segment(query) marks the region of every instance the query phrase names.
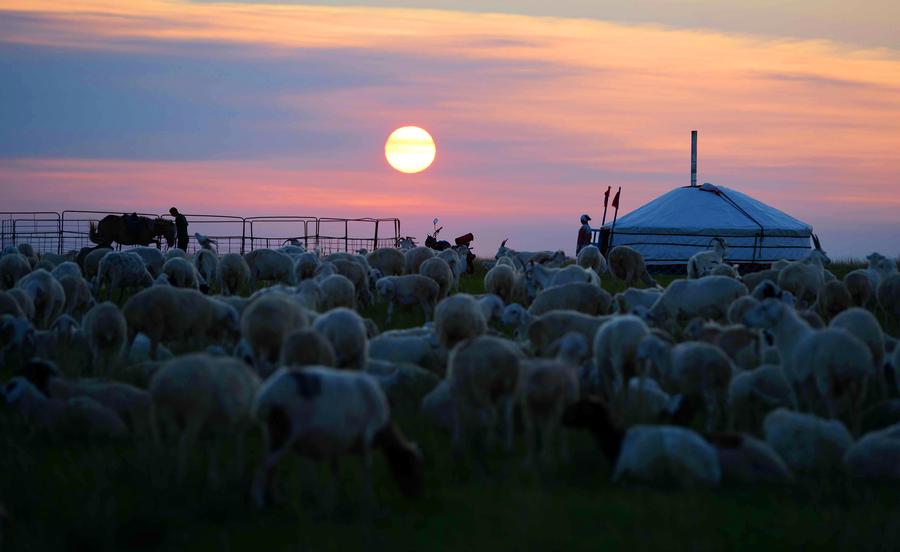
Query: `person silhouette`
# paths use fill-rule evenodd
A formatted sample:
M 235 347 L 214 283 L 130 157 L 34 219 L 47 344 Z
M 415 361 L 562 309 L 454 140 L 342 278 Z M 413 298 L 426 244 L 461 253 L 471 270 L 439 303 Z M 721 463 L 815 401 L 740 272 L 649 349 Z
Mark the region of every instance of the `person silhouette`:
M 174 206 L 169 211 L 171 215 L 175 218 L 176 232 L 176 247 L 185 251 L 187 251 L 189 237 L 188 232 L 188 223 L 186 217 L 179 212 Z
M 580 251 L 580 250 L 586 246 L 591 244 L 592 238 L 592 230 L 589 224 L 591 217 L 584 213 L 580 218 L 581 226 L 578 232 L 576 250 L 576 256 Z

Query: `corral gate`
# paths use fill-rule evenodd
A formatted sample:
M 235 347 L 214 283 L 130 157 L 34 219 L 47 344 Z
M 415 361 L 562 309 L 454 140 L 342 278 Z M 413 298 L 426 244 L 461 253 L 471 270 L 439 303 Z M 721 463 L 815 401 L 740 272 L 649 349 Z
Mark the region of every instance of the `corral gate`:
M 218 253 L 242 253 L 260 248 L 276 248 L 292 241 L 298 242 L 310 250 L 317 249 L 324 254 L 336 252 L 353 252 L 360 249 L 373 250 L 377 248 L 396 247 L 400 234 L 400 221 L 396 218 L 320 218 L 312 216 L 263 216 L 247 217 L 205 214 L 185 214 L 189 224 L 189 252 L 200 248 L 193 233 L 199 233 L 216 240 Z M 109 214 L 121 216 L 122 212 L 66 210 L 61 212 L 0 212 L 0 249 L 28 242 L 38 252 L 62 253 L 96 245 L 89 240 L 90 223 L 98 221 Z M 173 219 L 170 214 L 137 213 L 145 217 Z

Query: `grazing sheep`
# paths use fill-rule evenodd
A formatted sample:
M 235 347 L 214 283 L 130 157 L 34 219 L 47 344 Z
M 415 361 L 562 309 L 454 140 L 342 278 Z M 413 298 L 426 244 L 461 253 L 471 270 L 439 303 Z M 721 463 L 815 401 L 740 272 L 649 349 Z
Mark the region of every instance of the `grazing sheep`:
M 878 373 L 884 373 L 881 369 L 885 360 L 885 337 L 877 318 L 869 311 L 863 308 L 853 307 L 840 313 L 831 320 L 829 327 L 844 329 L 865 344 L 870 350 L 874 366 L 878 368 Z
M 702 251 L 695 254 L 690 258 L 687 264 L 687 279 L 698 279 L 704 276 L 710 275 L 717 266 L 723 264 L 728 253 L 727 249 L 727 245 L 724 239 L 720 237 L 715 237 L 711 240 L 712 250 L 708 251 Z
M 409 250 L 405 253 L 405 258 L 406 262 L 405 267 L 405 274 L 410 275 L 419 274 L 419 270 L 422 264 L 427 260 L 435 256 L 434 250 L 424 246 L 420 246 Z
M 39 330 L 49 328 L 52 323 L 64 310 L 66 302 L 66 297 L 64 289 L 50 273 L 43 269 L 37 269 L 19 280 L 16 284 L 17 288 L 23 290 L 31 300 L 34 306 L 34 315 L 31 319 Z
M 695 409 L 699 407 L 705 409 L 707 431 L 719 430 L 725 425 L 727 410 L 727 396 L 733 371 L 730 359 L 716 346 L 701 342 L 682 342 L 671 349 L 670 369 L 664 371 L 662 381 L 664 389 L 682 395 L 683 415 L 687 414 L 686 422 L 691 421 Z
M 202 248 L 195 253 L 192 260 L 196 272 L 199 277 L 201 284 L 212 285 L 216 280 L 216 271 L 219 259 L 215 252 L 210 249 Z
M 763 424 L 763 429 L 766 442 L 775 449 L 791 470 L 800 473 L 821 473 L 839 470 L 842 466 L 843 457 L 853 444 L 853 438 L 845 426 L 839 421 L 822 419 L 810 414 L 794 412 L 781 407 L 767 414 Z
M 747 295 L 735 299 L 728 308 L 726 317 L 729 323 L 734 324 L 739 324 L 743 323 L 744 315 L 751 309 L 758 305 L 760 301 L 751 295 Z
M 612 296 L 607 292 L 594 284 L 584 283 L 571 283 L 545 289 L 539 293 L 529 308 L 531 316 L 538 316 L 552 310 L 574 310 L 592 315 L 607 314 L 612 302 Z
M 437 375 L 416 365 L 403 363 L 394 363 L 382 360 L 370 359 L 364 372 L 374 377 L 384 392 L 392 409 L 398 412 L 404 411 L 413 415 L 418 415 L 419 407 L 424 397 L 428 395 L 441 381 Z
M 186 258 L 187 254 L 185 250 L 178 248 L 170 248 L 165 255 L 166 261 L 174 258 Z
M 70 261 L 66 261 L 57 265 L 52 269 L 51 273 L 57 280 L 61 280 L 63 277 L 68 276 L 80 279 L 83 279 L 81 268 L 74 262 Z
M 91 436 L 105 438 L 118 438 L 127 435 L 128 431 L 124 423 L 114 411 L 87 397 L 79 397 L 65 400 L 48 398 L 24 377 L 15 377 L 7 382 L 2 392 L 3 402 L 14 407 L 33 425 L 44 430 L 82 436 Z
M 642 371 L 638 358 L 638 346 L 649 333 L 649 329 L 642 319 L 633 315 L 622 315 L 613 318 L 599 328 L 593 338 L 593 348 L 594 362 L 590 379 L 593 385 L 599 386 L 607 400 L 613 399 L 615 389 L 622 389 L 628 380 Z
M 367 270 L 362 267 L 360 263 L 345 259 L 336 259 L 331 261 L 339 274 L 347 278 L 353 284 L 355 291 L 355 304 L 362 308 L 368 306 L 372 301 Z
M 237 473 L 241 472 L 244 434 L 251 428 L 251 410 L 256 392 L 259 387 L 259 380 L 241 361 L 227 357 L 217 357 L 202 353 L 196 353 L 178 357 L 165 363 L 155 374 L 149 383 L 148 390 L 152 397 L 159 428 L 163 430 L 167 428 L 176 430 L 180 436 L 178 448 L 178 479 L 183 480 L 187 470 L 189 455 L 197 438 L 203 433 L 213 436 L 213 444 L 210 448 L 208 478 L 212 481 L 218 480 L 218 457 L 223 439 L 233 436 L 237 436 Z
M 558 250 L 554 252 L 549 251 L 526 252 L 513 250 L 505 246 L 508 239 L 504 239 L 495 255 L 495 259 L 498 261 L 505 257 L 512 259 L 516 268 L 521 269 L 530 262 L 537 264 L 545 264 L 552 267 L 559 267 L 563 265 L 566 259 L 564 251 Z
M 353 310 L 357 307 L 356 299 L 357 295 L 357 291 L 353 283 L 347 278 L 339 274 L 332 274 L 321 279 L 318 282 L 322 298 L 320 304 L 322 312 L 328 311 L 338 308 L 347 308 Z
M 501 321 L 503 312 L 505 307 L 503 301 L 499 296 L 491 294 L 484 294 L 476 297 L 476 300 L 481 308 L 483 317 L 488 325 L 492 323 Z
M 12 295 L 4 291 L 0 291 L 0 315 L 8 314 L 17 317 L 25 318 L 25 315 L 18 303 L 12 296 Z
M 284 339 L 281 352 L 280 365 L 287 367 L 298 368 L 317 365 L 334 367 L 336 363 L 336 357 L 334 349 L 330 341 L 313 329 L 300 329 L 289 333 Z
M 103 257 L 108 253 L 112 252 L 112 248 L 100 247 L 87 252 L 80 263 L 84 274 L 84 277 L 91 280 L 96 277 L 99 270 L 99 264 Z
M 315 275 L 320 262 L 318 255 L 313 252 L 306 252 L 296 257 L 295 259 L 293 268 L 296 282 L 300 283 L 308 279 L 312 279 Z
M 125 383 L 90 379 L 75 379 L 71 380 L 55 377 L 48 381 L 49 395 L 56 399 L 70 399 L 78 397 L 88 397 L 114 412 L 124 421 L 129 424 L 133 433 L 146 435 L 156 440 L 156 431 L 154 418 L 152 398 L 147 391 Z
M 151 342 L 150 353 L 153 359 L 159 359 L 157 352 L 160 342 L 164 340 L 179 340 L 188 345 L 195 345 L 211 340 L 220 343 L 226 343 L 237 337 L 240 331 L 240 318 L 234 308 L 223 302 L 208 298 L 196 290 L 162 286 L 153 286 L 139 292 L 127 300 L 122 310 L 128 325 L 129 337 L 132 338 L 139 332 L 145 333 Z
M 445 261 L 450 269 L 453 276 L 452 289 L 457 290 L 458 292 L 460 278 L 465 269 L 465 261 L 461 260 L 460 256 L 453 248 L 438 252 L 436 257 Z M 420 274 L 422 274 L 420 266 Z
M 20 288 L 13 288 L 6 291 L 7 295 L 17 303 L 23 315 L 29 320 L 34 320 L 36 311 L 34 302 L 28 292 Z
M 780 366 L 767 364 L 735 375 L 729 385 L 728 396 L 729 412 L 731 417 L 730 428 L 761 435 L 763 419 L 767 413 L 777 408 L 794 408 L 796 401 L 793 389 Z
M 87 281 L 80 277 L 67 276 L 62 277 L 59 281 L 65 295 L 65 303 L 64 312 L 69 315 L 80 320 L 84 313 L 94 305 L 95 301 Z
M 353 310 L 341 307 L 332 310 L 318 317 L 313 324 L 313 328 L 329 341 L 335 353 L 335 367 L 340 369 L 357 370 L 364 370 L 368 356 L 368 339 L 365 325 L 359 315 Z
M 0 289 L 4 290 L 13 288 L 19 280 L 27 275 L 31 272 L 32 268 L 26 257 L 17 253 L 11 253 L 0 256 Z
M 438 284 L 430 278 L 417 274 L 409 274 L 402 276 L 387 276 L 380 279 L 375 283 L 379 294 L 388 304 L 386 324 L 390 325 L 393 316 L 393 312 L 396 305 L 402 306 L 419 304 L 422 308 L 425 320 L 429 320 L 435 307 L 440 290 Z
M 489 336 L 480 336 L 460 343 L 450 351 L 447 378 L 454 407 L 453 441 L 454 449 L 459 453 L 470 433 L 475 427 L 486 430 L 489 441 L 493 438 L 497 424 L 498 410 L 503 414 L 505 430 L 505 449 L 511 451 L 513 436 L 513 414 L 519 382 L 521 351 L 508 340 Z
M 657 287 L 657 283 L 649 274 L 646 268 L 644 260 L 641 254 L 637 251 L 627 246 L 615 246 L 608 254 L 608 259 L 610 272 L 617 278 L 625 281 L 626 287 L 635 287 L 639 281 L 650 287 Z
M 587 341 L 589 353 L 593 351 L 593 342 L 599 328 L 612 318 L 608 317 L 598 317 L 571 310 L 554 310 L 530 319 L 527 328 L 527 334 L 532 350 L 537 357 L 556 356 L 560 341 L 565 335 L 573 332 L 582 336 Z
M 282 347 L 286 337 L 293 331 L 309 326 L 308 318 L 302 307 L 285 294 L 275 292 L 262 295 L 246 308 L 241 317 L 241 335 L 249 344 L 253 353 L 254 365 L 260 374 L 267 375 L 273 371 L 277 362 L 281 356 Z
M 656 288 L 644 289 L 630 288 L 622 292 L 618 293 L 614 296 L 615 312 L 622 314 L 633 314 L 634 309 L 638 307 L 644 308 L 648 310 L 652 307 L 662 294 L 662 290 Z
M 871 279 L 866 270 L 862 269 L 858 269 L 850 272 L 843 277 L 843 282 L 851 298 L 852 306 L 865 307 L 875 295 L 875 288 L 873 288 Z
M 778 275 L 780 274 L 780 270 L 774 269 L 768 269 L 760 271 L 744 274 L 742 278 L 743 282 L 751 293 L 757 288 L 757 286 L 767 281 L 777 285 Z
M 159 249 L 155 247 L 144 246 L 140 246 L 128 250 L 138 255 L 142 260 L 151 276 L 155 278 L 163 273 L 163 267 L 167 259 L 165 254 Z
M 849 291 L 842 281 L 834 280 L 825 283 L 819 291 L 815 307 L 817 311 L 822 317 L 824 321 L 829 321 L 843 311 L 853 306 L 853 299 Z
M 251 280 L 251 274 L 249 266 L 246 261 L 241 255 L 234 253 L 228 253 L 222 257 L 217 266 L 217 278 L 220 291 L 223 295 L 228 296 L 239 294 L 243 288 L 249 284 Z
M 271 249 L 257 249 L 244 254 L 244 258 L 250 270 L 250 283 L 251 289 L 256 289 L 257 282 L 261 280 L 282 283 L 290 285 L 295 283 L 293 261 L 290 256 Z
M 783 289 L 791 292 L 797 300 L 798 305 L 811 305 L 816 299 L 825 282 L 824 266 L 830 263 L 830 259 L 821 251 L 815 248 L 807 256 L 800 260 L 791 262 L 780 271 L 777 283 Z
M 658 300 L 649 311 L 650 318 L 658 324 L 670 324 L 696 317 L 718 320 L 724 320 L 731 303 L 740 297 L 747 295 L 747 289 L 742 283 L 731 278 L 720 276 L 708 276 L 695 280 L 676 280 L 669 285 Z
M 91 352 L 94 368 L 98 373 L 111 374 L 119 364 L 123 356 L 128 337 L 128 329 L 125 317 L 115 304 L 109 302 L 105 302 L 97 305 L 84 316 L 82 331 L 88 343 L 88 347 Z
M 878 303 L 881 308 L 895 322 L 900 320 L 900 274 L 895 273 L 883 279 L 878 286 L 876 295 Z
M 499 296 L 505 304 L 510 304 L 516 300 L 519 296 L 518 289 L 522 286 L 519 282 L 519 277 L 514 268 L 505 265 L 497 264 L 486 273 L 484 279 L 484 287 L 485 293 L 493 294 Z
M 451 286 L 455 283 L 455 278 L 452 270 L 446 261 L 439 257 L 431 257 L 420 264 L 419 274 L 430 278 L 439 285 L 438 302 L 448 296 Z
M 374 378 L 366 374 L 337 371 L 323 367 L 313 367 L 295 372 L 280 370 L 262 385 L 253 404 L 253 416 L 263 427 L 265 457 L 254 478 L 251 494 L 257 507 L 263 506 L 271 497 L 274 472 L 281 458 L 292 449 L 315 460 L 330 460 L 335 466 L 339 456 L 354 451 L 362 454 L 367 491 L 371 492 L 372 449 L 377 448 L 384 452 L 391 472 L 402 492 L 414 498 L 422 493 L 424 482 L 423 458 L 417 446 L 407 441 L 391 418 L 390 409 L 385 395 Z
M 171 285 L 180 288 L 199 289 L 196 270 L 192 264 L 187 259 L 180 257 L 174 257 L 166 261 L 163 267 L 163 272 Z
M 592 270 L 599 276 L 605 273 L 607 269 L 607 262 L 601 253 L 598 247 L 594 245 L 587 245 L 581 249 L 576 258 L 576 264 L 582 268 Z
M 103 256 L 100 262 L 95 284 L 97 295 L 105 283 L 107 287 L 106 299 L 111 299 L 114 291 L 118 290 L 121 299 L 129 288 L 145 288 L 151 286 L 153 280 L 140 257 L 134 253 L 127 251 L 125 252 L 110 252 Z
M 406 267 L 406 257 L 401 250 L 394 248 L 379 248 L 367 254 L 366 257 L 368 263 L 371 267 L 380 271 L 383 276 L 396 276 L 403 275 Z
M 435 331 L 442 346 L 449 350 L 453 348 L 457 343 L 486 333 L 487 325 L 481 310 L 477 302 L 470 294 L 457 294 L 440 302 L 435 310 L 434 323 Z
M 900 423 L 883 429 L 866 434 L 848 450 L 843 460 L 849 474 L 853 477 L 862 479 L 883 480 L 900 480 Z
M 437 374 L 443 376 L 446 370 L 447 352 L 441 345 L 436 334 L 430 332 L 422 335 L 398 335 L 394 332 L 388 332 L 370 340 L 369 345 L 369 358 L 375 360 L 382 360 L 398 364 L 407 363 L 419 366 Z

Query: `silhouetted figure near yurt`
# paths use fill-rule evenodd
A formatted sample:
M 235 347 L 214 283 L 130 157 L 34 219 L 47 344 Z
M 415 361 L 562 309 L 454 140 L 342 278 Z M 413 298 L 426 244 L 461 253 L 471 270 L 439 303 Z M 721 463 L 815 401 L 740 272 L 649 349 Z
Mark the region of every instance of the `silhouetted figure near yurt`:
M 576 255 L 586 246 L 591 244 L 592 236 L 592 230 L 589 224 L 591 218 L 588 214 L 583 214 L 580 219 L 581 223 L 581 226 L 578 232 L 576 251 Z
M 189 238 L 188 231 L 188 223 L 185 216 L 180 213 L 174 206 L 169 211 L 175 220 L 176 232 L 176 247 L 186 252 Z

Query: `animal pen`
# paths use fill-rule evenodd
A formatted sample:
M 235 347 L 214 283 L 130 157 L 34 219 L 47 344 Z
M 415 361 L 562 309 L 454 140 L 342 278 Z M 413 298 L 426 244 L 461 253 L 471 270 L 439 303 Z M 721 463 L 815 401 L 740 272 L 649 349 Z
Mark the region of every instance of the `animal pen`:
M 189 224 L 189 237 L 188 252 L 199 249 L 194 233 L 199 233 L 217 241 L 217 250 L 221 253 L 242 253 L 262 248 L 276 248 L 295 240 L 309 250 L 317 249 L 324 254 L 336 252 L 352 252 L 362 249 L 373 250 L 378 248 L 397 247 L 400 236 L 400 221 L 396 218 L 322 218 L 311 216 L 258 216 L 250 217 L 204 214 L 185 214 Z M 122 212 L 67 210 L 60 212 L 0 212 L 0 248 L 26 243 L 30 243 L 36 252 L 61 254 L 66 252 L 96 245 L 89 238 L 90 224 L 108 215 L 122 215 Z M 171 220 L 173 216 L 138 212 L 141 216 Z M 132 247 L 116 245 L 119 249 Z

